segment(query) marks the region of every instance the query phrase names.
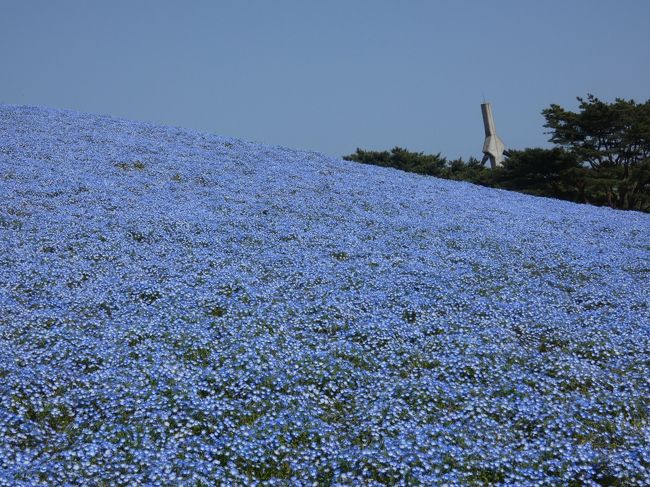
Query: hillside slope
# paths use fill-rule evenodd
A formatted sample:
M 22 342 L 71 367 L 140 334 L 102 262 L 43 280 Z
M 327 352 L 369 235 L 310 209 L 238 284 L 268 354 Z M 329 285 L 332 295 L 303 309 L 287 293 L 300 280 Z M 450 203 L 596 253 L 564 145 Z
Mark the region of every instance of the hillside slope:
M 184 130 L 63 111 L 0 105 L 0 481 L 9 485 L 115 483 L 245 484 L 257 479 L 273 484 L 474 483 L 554 484 L 604 482 L 642 483 L 650 478 L 650 296 L 650 215 L 571 204 L 348 162 L 320 155 Z

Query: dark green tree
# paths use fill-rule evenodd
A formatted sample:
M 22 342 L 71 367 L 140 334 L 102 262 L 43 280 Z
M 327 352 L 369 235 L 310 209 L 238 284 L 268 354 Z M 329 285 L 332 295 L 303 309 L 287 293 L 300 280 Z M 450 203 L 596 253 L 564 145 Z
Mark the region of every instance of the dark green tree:
M 357 148 L 356 152 L 343 158 L 347 160 L 387 167 L 391 167 L 410 172 L 435 176 L 441 176 L 445 170 L 447 162 L 446 158 L 438 154 L 427 155 L 421 152 L 411 152 L 405 149 L 399 147 L 395 147 L 389 151 L 367 151 Z
M 578 97 L 580 103 L 578 112 L 569 111 L 555 104 L 542 111 L 546 121 L 545 127 L 550 128 L 551 141 L 569 150 L 580 163 L 588 164 L 591 168 L 585 185 L 592 197 L 592 202 L 598 204 L 607 204 L 616 208 L 647 210 L 648 193 L 650 189 L 647 182 L 648 161 L 650 157 L 650 99 L 641 105 L 632 100 L 617 99 L 612 103 L 604 102 L 589 93 L 586 99 Z
M 478 158 L 470 157 L 468 161 L 466 162 L 461 158 L 450 161 L 446 172 L 444 176 L 453 180 L 466 181 L 485 186 L 493 186 L 493 171 L 484 165 Z
M 560 148 L 549 149 L 537 148 L 530 148 L 523 150 L 510 150 L 508 158 L 504 160 L 503 166 L 494 171 L 494 184 L 502 188 L 515 190 L 535 195 L 552 197 L 584 202 L 584 195 L 579 182 L 581 178 L 580 164 L 573 154 Z

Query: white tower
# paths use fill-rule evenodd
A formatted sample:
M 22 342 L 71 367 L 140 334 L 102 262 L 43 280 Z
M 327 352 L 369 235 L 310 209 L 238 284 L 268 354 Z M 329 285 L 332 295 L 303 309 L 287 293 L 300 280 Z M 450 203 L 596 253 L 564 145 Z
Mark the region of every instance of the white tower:
M 503 157 L 505 149 L 504 143 L 502 141 L 497 135 L 492 111 L 491 104 L 487 102 L 481 105 L 483 119 L 485 131 L 485 139 L 483 147 L 484 156 L 482 161 L 483 165 L 489 158 L 492 170 L 493 168 L 502 166 Z

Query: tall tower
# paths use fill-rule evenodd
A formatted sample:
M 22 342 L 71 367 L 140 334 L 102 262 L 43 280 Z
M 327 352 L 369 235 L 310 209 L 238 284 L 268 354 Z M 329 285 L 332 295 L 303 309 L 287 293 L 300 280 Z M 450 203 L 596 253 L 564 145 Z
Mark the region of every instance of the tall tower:
M 504 142 L 497 136 L 491 105 L 489 102 L 481 104 L 481 107 L 485 132 L 485 139 L 483 147 L 484 156 L 482 160 L 483 165 L 489 158 L 492 169 L 502 166 L 503 157 L 505 150 Z

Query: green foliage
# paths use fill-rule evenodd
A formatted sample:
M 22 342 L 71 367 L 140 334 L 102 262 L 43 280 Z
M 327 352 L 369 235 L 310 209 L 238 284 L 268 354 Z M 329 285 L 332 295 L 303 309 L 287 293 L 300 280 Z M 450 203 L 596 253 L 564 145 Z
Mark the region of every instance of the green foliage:
M 579 185 L 576 181 L 576 177 L 581 170 L 580 165 L 574 155 L 559 148 L 552 149 L 530 148 L 525 150 L 515 151 L 510 151 L 510 155 L 504 162 L 502 167 L 493 172 L 493 185 L 506 189 L 510 189 L 540 196 L 549 196 L 564 199 L 576 200 L 580 192 Z
M 133 164 L 123 163 L 124 162 L 115 164 L 115 168 L 116 167 L 120 169 L 128 171 L 129 170 L 138 170 L 140 171 L 145 169 L 146 167 L 144 163 L 142 161 L 136 160 Z
M 439 177 L 459 181 L 465 181 L 484 186 L 491 187 L 496 187 L 495 174 L 491 169 L 482 164 L 480 160 L 471 156 L 467 162 L 460 158 L 449 162 L 446 169 Z
M 650 99 L 641 105 L 632 100 L 617 99 L 612 103 L 605 103 L 590 93 L 586 99 L 578 97 L 580 112 L 568 111 L 555 104 L 542 111 L 546 121 L 545 127 L 552 129 L 550 141 L 568 149 L 580 163 L 586 164 L 591 170 L 584 173 L 582 180 L 584 187 L 584 202 L 600 205 L 607 205 L 614 208 L 650 211 Z
M 545 127 L 550 128 L 551 137 L 550 141 L 569 149 L 583 162 L 589 163 L 594 170 L 604 166 L 618 166 L 629 167 L 640 163 L 650 158 L 650 100 L 642 104 L 638 104 L 632 100 L 616 99 L 614 103 L 608 104 L 589 93 L 586 99 L 578 97 L 580 104 L 580 112 L 570 112 L 555 104 L 542 111 L 546 121 Z
M 349 259 L 349 255 L 345 252 L 341 251 L 339 252 L 335 252 L 331 254 L 333 258 L 334 258 L 339 261 L 345 261 Z
M 221 317 L 225 315 L 227 310 L 225 308 L 218 306 L 214 306 L 209 310 L 208 314 L 211 316 L 216 317 Z
M 389 151 L 367 151 L 357 148 L 355 153 L 344 157 L 344 159 L 363 163 L 396 168 L 404 171 L 435 176 L 440 176 L 445 169 L 447 163 L 446 158 L 442 157 L 439 153 L 435 155 L 426 155 L 422 153 L 409 152 L 408 150 L 399 147 L 395 147 Z
M 412 310 L 406 309 L 403 311 L 402 318 L 407 322 L 413 324 L 417 322 L 417 312 Z

